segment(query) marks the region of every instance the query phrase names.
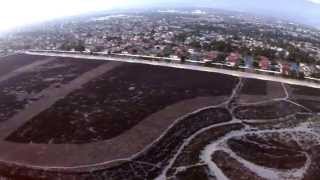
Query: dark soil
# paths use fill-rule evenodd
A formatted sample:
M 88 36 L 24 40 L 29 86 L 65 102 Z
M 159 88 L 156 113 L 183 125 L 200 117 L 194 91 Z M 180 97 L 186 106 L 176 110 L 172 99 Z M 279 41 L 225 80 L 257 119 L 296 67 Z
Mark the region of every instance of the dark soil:
M 306 112 L 306 110 L 300 107 L 288 102 L 284 101 L 275 101 L 273 102 L 260 105 L 238 106 L 240 107 L 235 108 L 234 112 L 235 116 L 239 119 L 250 120 L 257 120 L 274 119 L 289 116 L 287 115 L 292 115 L 301 112 Z
M 32 63 L 39 60 L 47 58 L 43 56 L 37 56 L 17 54 L 17 55 L 8 56 L 0 59 L 0 77 L 6 74 L 24 66 Z
M 230 156 L 230 155 L 223 151 L 216 151 L 212 156 L 212 161 L 216 163 L 216 164 L 230 180 L 262 180 L 264 179 L 260 177 L 245 167 L 239 162 L 235 159 L 231 157 Z
M 8 140 L 18 142 L 48 143 L 49 141 L 56 144 L 65 143 L 73 143 L 78 144 L 104 140 L 112 138 L 119 135 L 134 126 L 145 118 L 169 105 L 176 103 L 182 100 L 203 96 L 209 96 L 230 95 L 234 87 L 238 80 L 232 77 L 218 74 L 161 67 L 129 63 L 116 69 L 85 85 L 85 87 L 71 94 L 64 99 L 57 102 L 54 106 L 40 114 L 9 137 Z
M 228 144 L 233 151 L 240 156 L 249 161 L 262 166 L 271 168 L 280 169 L 284 169 L 288 170 L 296 168 L 302 168 L 307 160 L 305 155 L 301 152 L 301 148 L 294 142 L 290 144 L 281 141 L 281 139 L 277 139 L 277 133 L 273 137 L 269 136 L 264 137 L 263 139 L 260 137 L 252 135 L 247 138 L 246 137 L 240 138 L 234 138 L 229 140 Z
M 174 168 L 180 167 L 183 166 L 188 166 L 199 163 L 200 161 L 199 157 L 200 155 L 202 150 L 210 143 L 215 141 L 221 137 L 232 131 L 240 130 L 240 129 L 244 128 L 244 126 L 240 124 L 232 124 L 228 125 L 212 128 L 200 134 L 193 139 L 188 146 L 186 146 L 178 157 L 173 165 L 172 169 L 169 170 L 168 175 L 168 176 L 172 176 L 174 172 Z
M 215 109 L 210 109 L 202 111 L 193 115 L 191 115 L 185 119 L 181 122 L 177 124 L 167 132 L 165 136 L 151 148 L 139 157 L 139 161 L 142 161 L 152 163 L 157 163 L 161 161 L 164 162 L 174 155 L 178 149 L 183 143 L 183 140 L 187 138 L 199 130 L 208 126 L 219 123 L 230 121 L 233 119 L 226 109 L 214 108 Z
M 33 102 L 34 101 L 38 100 L 37 94 L 50 86 L 54 85 L 58 87 L 63 84 L 67 83 L 76 78 L 83 73 L 99 65 L 102 62 L 86 62 L 74 61 L 59 59 L 44 65 L 37 67 L 31 71 L 22 74 L 11 78 L 7 80 L 0 83 L 0 122 L 7 120 L 19 111 L 25 108 L 25 106 Z M 30 58 L 27 56 L 23 56 L 20 58 Z
M 252 79 L 244 79 L 243 82 L 243 86 L 241 90 L 242 95 L 243 94 L 250 95 L 266 95 L 267 93 L 267 82 L 262 80 Z
M 185 170 L 177 173 L 175 177 L 170 178 L 167 180 L 209 180 L 213 178 L 213 179 L 216 178 L 211 176 L 213 175 L 210 175 L 209 170 L 207 166 L 198 166 L 194 167 L 188 168 Z
M 316 146 L 311 149 L 311 163 L 310 168 L 309 168 L 304 176 L 303 180 L 318 180 L 320 176 L 320 152 L 320 145 Z
M 176 124 L 156 143 L 143 153 L 136 157 L 131 161 L 118 166 L 103 170 L 93 171 L 90 173 L 75 173 L 67 174 L 69 173 L 48 172 L 20 167 L 19 166 L 9 167 L 0 163 L 0 174 L 4 174 L 10 172 L 15 172 L 16 176 L 37 177 L 43 177 L 46 179 L 56 178 L 61 176 L 61 179 L 102 179 L 126 180 L 147 179 L 152 179 L 158 176 L 163 168 L 168 164 L 170 159 L 173 157 L 185 140 L 193 134 L 201 129 L 211 125 L 232 120 L 232 117 L 226 109 L 218 108 L 212 108 L 190 115 Z M 231 127 L 225 129 L 232 130 Z M 1 170 L 7 170 L 3 173 Z M 156 166 L 151 166 L 152 163 Z M 142 164 L 138 162 L 144 162 Z M 5 166 L 2 169 L 1 166 Z
M 293 94 L 299 95 L 314 96 L 320 96 L 320 89 L 313 88 L 302 86 L 291 85 L 289 86 L 293 88 Z
M 298 100 L 293 100 L 296 102 L 304 106 L 312 111 L 316 113 L 319 113 L 320 111 L 320 101 L 312 100 L 296 99 Z

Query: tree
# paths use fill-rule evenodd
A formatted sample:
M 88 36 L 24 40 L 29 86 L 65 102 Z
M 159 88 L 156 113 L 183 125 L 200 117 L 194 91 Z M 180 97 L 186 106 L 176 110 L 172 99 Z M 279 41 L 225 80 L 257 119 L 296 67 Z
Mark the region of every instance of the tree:
M 74 47 L 75 51 L 77 51 L 81 52 L 85 51 L 85 46 L 83 44 L 79 44 Z
M 166 46 L 163 51 L 163 56 L 165 57 L 169 57 L 170 55 L 174 53 L 174 52 L 171 46 Z
M 235 48 L 230 44 L 232 43 L 221 41 L 214 41 L 212 42 L 211 43 L 211 47 L 215 50 L 222 52 L 228 53 L 234 51 Z
M 65 51 L 70 51 L 72 49 L 70 43 L 68 42 L 66 42 L 62 44 L 58 49 Z
M 197 49 L 201 49 L 201 45 L 199 41 L 192 41 L 190 44 L 190 46 Z
M 186 38 L 187 38 L 187 34 L 185 33 L 181 33 L 177 35 L 176 35 L 175 39 L 176 37 L 177 41 L 181 42 L 185 42 Z
M 102 46 L 95 46 L 93 50 L 95 52 L 100 52 L 104 50 L 104 47 Z

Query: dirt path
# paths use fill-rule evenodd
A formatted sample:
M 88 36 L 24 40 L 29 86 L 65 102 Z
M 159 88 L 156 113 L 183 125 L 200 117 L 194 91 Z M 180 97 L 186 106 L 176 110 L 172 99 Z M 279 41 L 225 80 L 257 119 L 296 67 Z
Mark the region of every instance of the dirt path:
M 161 134 L 165 134 L 165 131 L 175 122 L 189 114 L 202 108 L 219 105 L 227 101 L 229 98 L 220 96 L 221 97 L 200 97 L 193 99 L 183 101 L 173 105 L 169 106 L 162 110 L 153 114 L 141 122 L 136 126 L 121 135 L 109 140 L 96 143 L 92 143 L 79 145 L 73 144 L 65 144 L 61 145 L 55 144 L 21 144 L 8 142 L 4 141 L 0 142 L 0 146 L 2 149 L 0 153 L 0 161 L 8 163 L 14 163 L 33 168 L 46 169 L 51 169 L 75 171 L 89 171 L 93 169 L 100 169 L 109 167 L 122 161 L 126 161 L 149 146 L 158 139 Z M 7 132 L 11 131 L 18 125 L 14 124 L 9 128 L 7 128 Z M 2 133 L 3 138 L 6 133 Z M 26 114 L 29 116 L 34 113 Z M 23 117 L 21 115 L 15 118 Z M 40 107 L 34 106 L 35 109 Z M 0 131 L 6 131 L 4 129 Z

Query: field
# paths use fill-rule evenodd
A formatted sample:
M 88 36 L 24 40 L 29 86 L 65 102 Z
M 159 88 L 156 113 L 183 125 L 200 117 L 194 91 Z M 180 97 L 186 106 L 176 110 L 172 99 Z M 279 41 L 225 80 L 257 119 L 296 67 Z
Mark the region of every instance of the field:
M 58 144 L 86 143 L 97 141 L 107 140 L 119 135 L 137 124 L 142 120 L 152 114 L 170 105 L 186 99 L 192 99 L 198 97 L 229 95 L 232 90 L 232 85 L 237 82 L 231 78 L 223 77 L 218 75 L 214 76 L 209 76 L 205 73 L 200 72 L 169 69 L 168 68 L 150 67 L 146 65 L 128 64 L 113 70 L 90 82 L 80 89 L 72 93 L 51 107 L 34 118 L 9 138 L 9 140 L 20 142 L 48 143 L 49 142 Z M 216 84 L 222 84 L 224 80 L 231 83 L 220 87 L 215 89 Z M 186 77 L 187 81 L 180 81 Z
M 39 65 L 39 63 L 31 69 L 25 69 L 27 70 L 20 69 L 20 73 L 16 76 L 11 77 L 8 79 L 1 79 L 3 80 L 0 85 L 0 96 L 1 100 L 0 111 L 0 121 L 6 121 L 11 117 L 18 111 L 24 108 L 33 101 L 36 101 L 39 97 L 39 93 L 49 87 L 58 87 L 71 81 L 76 78 L 81 74 L 99 65 L 99 62 L 91 63 L 85 63 L 77 61 L 72 62 L 66 59 L 61 59 L 59 60 L 54 60 L 44 61 L 48 63 Z M 29 62 L 31 62 L 36 58 L 32 57 Z M 11 62 L 11 60 L 7 60 L 5 61 Z
M 319 153 L 320 149 L 320 90 L 309 88 L 259 80 L 247 79 L 212 73 L 148 65 L 119 62 L 38 56 L 31 56 L 22 54 L 7 57 L 0 61 L 0 73 L 0 174 L 3 178 L 14 179 L 101 179 L 129 180 L 144 179 L 170 180 L 253 179 L 300 179 L 309 180 L 317 179 L 320 175 Z

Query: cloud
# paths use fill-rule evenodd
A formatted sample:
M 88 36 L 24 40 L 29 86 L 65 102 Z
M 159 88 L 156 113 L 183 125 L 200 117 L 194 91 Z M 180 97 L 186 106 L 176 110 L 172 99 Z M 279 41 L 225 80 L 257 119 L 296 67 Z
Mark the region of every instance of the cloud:
M 125 4 L 130 0 L 118 0 L 114 1 L 98 0 L 63 0 L 54 0 L 56 1 L 48 0 L 23 0 L 25 1 L 18 0 L 2 1 L 1 0 L 0 11 L 0 32 L 3 30 L 8 30 L 12 28 L 25 25 L 44 21 L 52 19 L 57 18 L 76 15 L 88 12 L 110 9 L 120 4 Z
M 306 0 L 308 1 L 316 4 L 320 4 L 320 0 Z

